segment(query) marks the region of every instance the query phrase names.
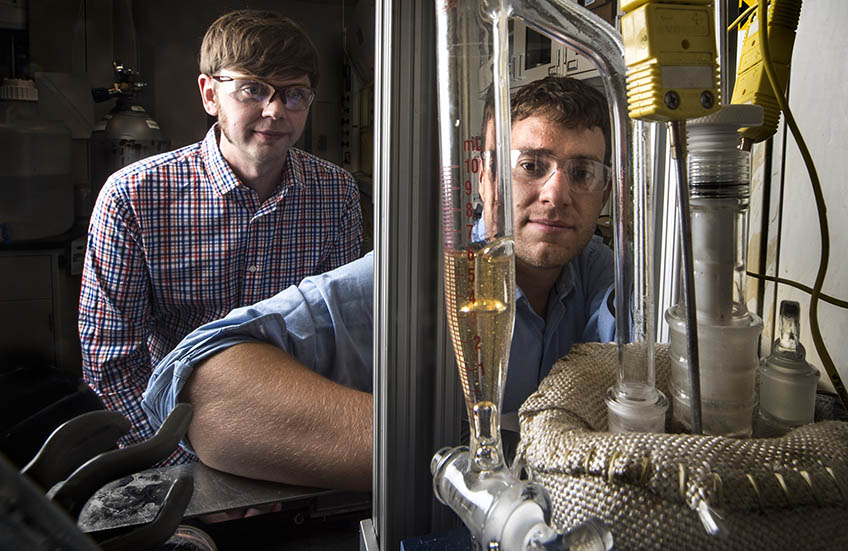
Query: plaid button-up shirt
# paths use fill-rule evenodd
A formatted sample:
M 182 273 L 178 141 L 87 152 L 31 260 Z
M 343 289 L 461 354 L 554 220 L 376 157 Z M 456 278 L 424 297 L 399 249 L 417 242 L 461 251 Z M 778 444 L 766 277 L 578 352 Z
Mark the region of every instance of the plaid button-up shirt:
M 263 300 L 310 275 L 321 273 L 356 259 L 360 251 L 362 224 L 358 190 L 351 175 L 334 165 L 295 148 L 289 150 L 283 176 L 273 195 L 261 204 L 257 193 L 241 183 L 219 152 L 215 126 L 202 142 L 134 163 L 111 176 L 100 193 L 91 217 L 80 299 L 79 326 L 83 360 L 83 377 L 108 408 L 123 413 L 132 423 L 131 432 L 119 441 L 122 446 L 148 439 L 153 433 L 139 405 L 153 366 L 193 329 L 227 314 L 231 309 Z M 188 456 L 180 453 L 169 461 L 185 460 Z

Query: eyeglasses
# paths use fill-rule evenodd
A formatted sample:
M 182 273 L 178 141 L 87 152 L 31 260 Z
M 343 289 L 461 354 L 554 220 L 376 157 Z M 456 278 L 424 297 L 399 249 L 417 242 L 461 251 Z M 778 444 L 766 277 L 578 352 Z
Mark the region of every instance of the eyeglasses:
M 566 175 L 571 191 L 578 193 L 603 192 L 609 184 L 611 176 L 611 168 L 596 160 L 585 158 L 573 158 L 559 159 L 549 153 L 541 151 L 524 151 L 512 150 L 512 177 L 514 183 L 542 185 L 548 182 L 558 171 Z
M 312 88 L 301 86 L 276 87 L 255 79 L 233 77 L 222 75 L 211 75 L 212 78 L 226 87 L 225 91 L 232 97 L 241 103 L 268 106 L 279 93 L 287 110 L 302 111 L 308 109 L 316 95 Z

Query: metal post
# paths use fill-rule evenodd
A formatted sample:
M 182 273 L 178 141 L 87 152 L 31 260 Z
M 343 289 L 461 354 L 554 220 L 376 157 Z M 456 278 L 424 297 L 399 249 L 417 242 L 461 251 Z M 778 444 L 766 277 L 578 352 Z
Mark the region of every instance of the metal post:
M 448 360 L 453 356 L 444 326 L 439 237 L 438 191 L 439 187 L 435 89 L 435 15 L 433 0 L 381 0 L 376 4 L 375 107 L 375 211 L 374 460 L 373 518 L 362 523 L 361 549 L 397 550 L 402 539 L 441 530 L 448 517 L 434 499 L 429 464 L 432 455 L 441 445 L 458 444 L 461 406 L 456 370 Z

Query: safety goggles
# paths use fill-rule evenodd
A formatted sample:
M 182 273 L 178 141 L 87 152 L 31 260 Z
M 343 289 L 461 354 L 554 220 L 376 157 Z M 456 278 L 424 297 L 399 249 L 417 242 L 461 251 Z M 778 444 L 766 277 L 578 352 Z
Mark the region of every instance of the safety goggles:
M 243 104 L 268 106 L 279 93 L 287 110 L 302 111 L 308 109 L 315 97 L 314 89 L 304 86 L 297 86 L 276 87 L 256 79 L 233 77 L 222 75 L 210 75 L 213 79 L 221 84 L 224 91 L 236 100 Z

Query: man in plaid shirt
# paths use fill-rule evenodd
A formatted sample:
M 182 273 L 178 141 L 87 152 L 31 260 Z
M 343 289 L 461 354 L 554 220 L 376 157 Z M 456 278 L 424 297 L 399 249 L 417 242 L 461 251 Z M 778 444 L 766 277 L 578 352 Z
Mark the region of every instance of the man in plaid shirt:
M 135 163 L 111 175 L 101 191 L 91 217 L 80 300 L 79 322 L 84 378 L 108 408 L 120 412 L 132 422 L 132 429 L 119 443 L 123 446 L 148 439 L 153 433 L 139 405 L 153 366 L 192 330 L 237 308 L 266 298 L 310 275 L 322 273 L 359 258 L 362 226 L 358 189 L 351 175 L 332 164 L 293 147 L 302 134 L 318 81 L 318 51 L 300 26 L 274 12 L 238 9 L 219 18 L 209 27 L 201 45 L 199 87 L 205 111 L 218 119 L 203 141 Z M 188 461 L 190 455 L 177 451 L 168 462 Z

